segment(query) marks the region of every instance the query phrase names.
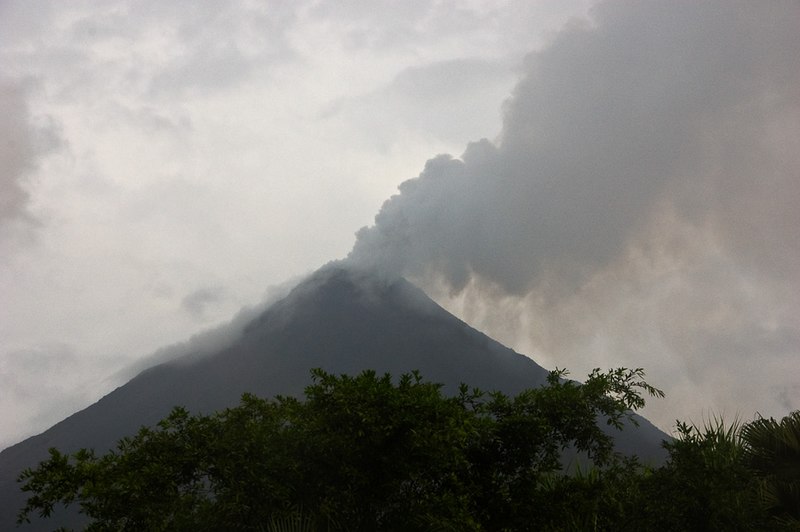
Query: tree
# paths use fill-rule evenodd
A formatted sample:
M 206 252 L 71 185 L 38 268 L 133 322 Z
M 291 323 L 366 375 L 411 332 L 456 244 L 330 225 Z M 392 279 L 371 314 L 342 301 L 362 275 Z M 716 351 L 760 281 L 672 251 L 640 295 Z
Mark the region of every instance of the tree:
M 777 520 L 795 528 L 800 528 L 800 411 L 796 411 L 780 420 L 759 418 L 743 426 L 741 436 L 744 444 L 743 449 L 747 462 L 759 475 L 759 494 L 762 501 Z
M 727 425 L 720 419 L 711 421 L 701 428 L 678 422 L 677 426 L 679 438 L 665 444 L 670 456 L 666 464 L 639 477 L 637 491 L 639 495 L 631 507 L 631 530 L 650 529 L 654 526 L 663 531 L 712 530 L 771 530 L 768 517 L 756 498 L 757 477 L 745 462 L 739 433 L 740 425 L 736 423 Z
M 612 439 L 597 424 L 604 423 L 620 428 L 644 402 L 643 394 L 664 395 L 644 381 L 642 369 L 601 372 L 595 370 L 584 384 L 564 379 L 565 371 L 551 372 L 546 386 L 525 391 L 512 399 L 498 392 L 487 394 L 463 385 L 455 397 L 444 396 L 440 385 L 424 381 L 418 373 L 403 375 L 397 380 L 368 371 L 354 377 L 331 375 L 315 369 L 304 400 L 282 397 L 267 400 L 244 394 L 240 405 L 212 415 L 192 415 L 180 407 L 158 425 L 121 440 L 115 450 L 99 457 L 89 449 L 68 455 L 51 448 L 49 459 L 19 475 L 23 490 L 31 494 L 18 519 L 22 523 L 34 514 L 49 516 L 57 504 L 76 504 L 91 520 L 90 530 L 174 530 L 265 529 L 277 520 L 302 516 L 303 525 L 319 529 L 378 530 L 515 530 L 541 524 L 544 529 L 564 518 L 539 505 L 552 497 L 552 479 L 562 476 L 560 458 L 567 448 L 584 453 L 601 471 L 612 471 L 620 463 L 612 449 Z

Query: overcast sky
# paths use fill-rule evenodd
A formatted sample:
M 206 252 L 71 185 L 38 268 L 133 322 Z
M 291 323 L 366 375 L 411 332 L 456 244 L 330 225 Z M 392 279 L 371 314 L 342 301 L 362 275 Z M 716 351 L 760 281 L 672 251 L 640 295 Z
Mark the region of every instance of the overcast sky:
M 667 395 L 644 412 L 668 432 L 675 418 L 699 421 L 710 415 L 782 415 L 800 407 L 800 41 L 800 3 L 787 0 L 767 3 L 587 1 L 287 2 L 1 1 L 0 8 L 0 448 L 40 431 L 121 384 L 120 372 L 160 348 L 232 318 L 241 308 L 258 304 L 273 286 L 351 253 L 350 258 L 406 275 L 466 321 L 549 367 L 568 367 L 577 378 L 595 366 L 642 366 Z

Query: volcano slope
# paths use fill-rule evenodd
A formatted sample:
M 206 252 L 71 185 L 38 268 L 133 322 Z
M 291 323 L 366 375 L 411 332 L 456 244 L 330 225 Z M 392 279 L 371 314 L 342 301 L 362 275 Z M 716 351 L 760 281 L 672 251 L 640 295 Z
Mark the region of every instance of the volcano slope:
M 16 514 L 26 499 L 15 480 L 20 471 L 45 459 L 50 446 L 69 453 L 84 447 L 103 452 L 112 448 L 121 437 L 135 433 L 141 425 L 153 425 L 179 404 L 196 413 L 208 413 L 236 405 L 244 391 L 268 398 L 278 394 L 299 396 L 310 382 L 310 369 L 318 367 L 332 373 L 356 374 L 367 368 L 397 376 L 417 369 L 426 380 L 444 384 L 444 391 L 454 393 L 462 382 L 486 391 L 498 390 L 510 395 L 543 384 L 548 373 L 543 367 L 475 330 L 436 304 L 414 285 L 402 279 L 387 281 L 379 276 L 330 264 L 316 272 L 243 328 L 243 332 L 226 347 L 212 354 L 192 353 L 146 370 L 92 405 L 39 434 L 0 452 L 0 530 L 12 530 Z M 660 443 L 669 437 L 641 417 L 638 427 L 630 426 L 615 435 L 618 450 L 658 463 L 667 456 Z M 53 525 L 79 526 L 83 522 L 73 509 L 52 519 L 23 526 L 23 530 L 52 529 Z

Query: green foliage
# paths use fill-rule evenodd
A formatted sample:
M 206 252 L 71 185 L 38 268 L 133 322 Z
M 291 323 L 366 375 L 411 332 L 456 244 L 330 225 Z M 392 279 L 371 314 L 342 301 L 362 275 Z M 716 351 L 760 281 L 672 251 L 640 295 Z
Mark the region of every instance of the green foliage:
M 634 522 L 639 524 L 659 522 L 659 529 L 667 531 L 702 530 L 756 530 L 769 529 L 766 515 L 755 497 L 756 477 L 744 463 L 738 422 L 727 426 L 720 419 L 709 421 L 702 429 L 679 422 L 677 426 L 679 437 L 666 445 L 670 458 L 664 466 L 651 472 L 641 479 L 639 491 L 641 498 L 634 512 Z
M 270 520 L 268 525 L 260 529 L 264 532 L 313 532 L 316 528 L 313 518 L 299 511 L 298 512 L 277 517 L 273 516 Z
M 553 528 L 562 517 L 546 506 L 575 489 L 585 500 L 587 515 L 604 505 L 620 504 L 606 488 L 614 478 L 631 478 L 636 465 L 621 462 L 612 451 L 612 439 L 598 427 L 598 421 L 620 428 L 644 402 L 643 394 L 664 395 L 644 382 L 642 369 L 604 372 L 594 371 L 584 385 L 563 379 L 565 371 L 552 372 L 546 386 L 525 391 L 514 398 L 463 387 L 455 398 L 443 395 L 440 385 L 423 381 L 419 374 L 403 375 L 397 382 L 369 371 L 354 377 L 335 376 L 316 369 L 303 401 L 282 396 L 268 401 L 245 394 L 240 405 L 210 416 L 192 415 L 178 407 L 161 423 L 120 441 L 115 451 L 99 456 L 85 449 L 69 456 L 52 449 L 48 460 L 22 473 L 19 479 L 30 496 L 18 519 L 23 522 L 35 514 L 50 516 L 56 504 L 76 504 L 92 521 L 90 530 L 512 530 Z M 585 453 L 599 469 L 584 478 L 568 477 L 561 472 L 560 457 L 567 448 Z
M 744 426 L 741 432 L 744 456 L 747 462 L 759 475 L 759 494 L 762 501 L 777 521 L 800 530 L 800 411 L 796 411 L 780 420 L 760 418 Z
M 583 385 L 562 378 L 567 372 L 558 370 L 549 374 L 547 387 L 526 390 L 513 399 L 494 393 L 491 401 L 480 406 L 481 411 L 489 414 L 491 428 L 483 434 L 486 439 L 471 450 L 472 474 L 479 488 L 474 495 L 473 515 L 477 515 L 481 524 L 488 530 L 510 530 L 543 529 L 562 526 L 565 514 L 552 511 L 558 500 L 550 484 L 555 476 L 562 477 L 560 460 L 564 451 L 570 449 L 585 453 L 596 466 L 605 469 L 616 465 L 620 459 L 612 451 L 613 439 L 602 431 L 597 421 L 604 420 L 608 425 L 621 428 L 625 419 L 633 423 L 632 410 L 645 405 L 641 392 L 659 396 L 664 393 L 644 383 L 642 370 L 617 369 L 604 373 L 594 370 Z
M 743 425 L 713 419 L 702 428 L 678 422 L 678 438 L 664 443 L 670 458 L 658 468 L 644 467 L 634 458 L 622 458 L 613 452 L 612 439 L 600 425 L 622 428 L 649 395 L 664 395 L 644 381 L 642 370 L 619 369 L 603 373 L 594 370 L 583 385 L 565 379 L 566 371 L 551 372 L 546 386 L 525 391 L 514 397 L 462 387 L 456 396 L 445 396 L 440 385 L 424 381 L 417 372 L 395 379 L 368 371 L 356 376 L 335 376 L 316 369 L 303 400 L 281 396 L 268 400 L 245 394 L 239 406 L 211 415 L 193 415 L 179 407 L 157 425 L 120 441 L 114 451 L 101 456 L 87 449 L 68 456 L 52 448 L 48 459 L 18 478 L 30 496 L 18 519 L 23 522 L 35 514 L 50 516 L 57 505 L 76 505 L 91 519 L 90 530 L 254 530 L 270 532 L 359 530 L 446 531 L 493 530 L 587 531 L 800 530 L 800 411 L 778 421 L 760 418 Z M 562 462 L 565 451 L 585 458 L 565 471 Z
M 670 454 L 666 464 L 656 468 L 643 468 L 635 461 L 617 461 L 604 468 L 579 469 L 572 475 L 551 474 L 538 494 L 550 497 L 537 502 L 548 509 L 536 524 L 536 530 L 679 531 L 800 530 L 793 512 L 798 510 L 796 499 L 772 499 L 768 493 L 778 484 L 786 495 L 800 478 L 800 474 L 788 464 L 798 456 L 793 453 L 793 436 L 785 434 L 797 428 L 794 424 L 800 413 L 796 412 L 780 423 L 772 421 L 725 425 L 721 419 L 714 419 L 701 428 L 678 422 L 678 438 L 664 444 Z

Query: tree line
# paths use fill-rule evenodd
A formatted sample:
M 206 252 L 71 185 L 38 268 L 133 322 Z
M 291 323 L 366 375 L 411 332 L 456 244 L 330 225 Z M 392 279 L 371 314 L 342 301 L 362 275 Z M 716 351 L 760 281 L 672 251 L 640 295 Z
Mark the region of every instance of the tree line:
M 99 455 L 89 448 L 68 455 L 52 448 L 49 458 L 17 478 L 29 498 L 17 521 L 24 524 L 34 515 L 50 517 L 58 505 L 77 505 L 89 520 L 88 530 L 425 530 L 637 530 L 784 530 L 800 528 L 800 410 L 781 420 L 759 418 L 749 423 L 726 425 L 721 420 L 701 428 L 678 422 L 678 438 L 664 443 L 669 457 L 664 464 L 645 464 L 614 452 L 612 436 L 601 428 L 602 423 L 621 430 L 645 404 L 645 397 L 664 395 L 646 382 L 642 370 L 621 368 L 605 372 L 594 370 L 583 384 L 565 378 L 565 370 L 551 371 L 546 385 L 512 396 L 462 386 L 453 397 L 415 372 L 395 379 L 368 370 L 356 376 L 334 375 L 314 369 L 303 399 L 279 396 L 268 400 L 245 394 L 238 406 L 209 415 L 191 414 L 179 406 L 160 423 L 121 440 L 115 450 Z

